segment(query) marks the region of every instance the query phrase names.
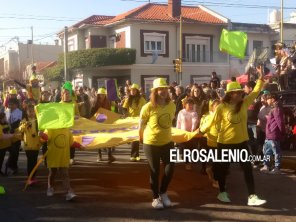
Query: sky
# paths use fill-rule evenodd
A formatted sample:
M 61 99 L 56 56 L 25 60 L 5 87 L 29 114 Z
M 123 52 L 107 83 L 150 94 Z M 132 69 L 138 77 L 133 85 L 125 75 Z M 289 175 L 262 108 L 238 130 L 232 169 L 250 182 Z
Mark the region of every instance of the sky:
M 19 41 L 25 43 L 31 39 L 31 32 L 33 28 L 33 38 L 35 44 L 54 44 L 54 40 L 57 39 L 56 33 L 60 31 L 66 26 L 70 26 L 92 15 L 117 15 L 139 6 L 146 4 L 149 0 L 53 0 L 48 1 L 44 0 L 0 0 L 1 5 L 0 12 L 0 51 L 5 50 L 8 42 L 15 41 L 17 36 Z M 205 0 L 182 0 L 182 5 L 188 5 L 193 6 L 201 4 L 230 19 L 234 22 L 255 23 L 266 24 L 268 20 L 268 12 L 270 12 L 276 7 L 280 8 L 281 0 L 250 0 L 246 1 L 236 0 Z M 284 4 L 284 20 L 288 19 L 291 12 L 296 10 L 295 0 L 283 0 Z M 167 3 L 167 0 L 150 0 L 153 3 Z

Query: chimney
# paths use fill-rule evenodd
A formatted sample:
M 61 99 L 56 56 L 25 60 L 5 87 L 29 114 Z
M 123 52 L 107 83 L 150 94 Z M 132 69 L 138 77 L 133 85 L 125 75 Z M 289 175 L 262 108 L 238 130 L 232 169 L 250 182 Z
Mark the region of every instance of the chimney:
M 181 0 L 168 0 L 168 15 L 172 17 L 179 17 L 181 13 Z

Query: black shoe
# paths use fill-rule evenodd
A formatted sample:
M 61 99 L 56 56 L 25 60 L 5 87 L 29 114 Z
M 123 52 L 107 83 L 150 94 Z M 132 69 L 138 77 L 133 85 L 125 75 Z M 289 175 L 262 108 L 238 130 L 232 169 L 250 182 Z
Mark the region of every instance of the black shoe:
M 112 163 L 112 162 L 116 161 L 116 159 L 113 155 L 109 155 L 108 158 L 108 163 Z

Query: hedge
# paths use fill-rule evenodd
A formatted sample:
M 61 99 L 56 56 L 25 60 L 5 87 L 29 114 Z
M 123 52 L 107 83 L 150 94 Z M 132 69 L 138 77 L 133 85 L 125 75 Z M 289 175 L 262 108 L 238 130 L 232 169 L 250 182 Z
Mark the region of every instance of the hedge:
M 124 48 L 120 49 L 108 48 L 94 48 L 92 49 L 81 50 L 69 52 L 67 55 L 68 68 L 69 70 L 73 69 L 84 68 L 93 68 L 102 66 L 119 65 L 127 65 L 134 64 L 136 59 L 136 49 L 130 49 Z M 48 69 L 44 70 L 43 74 L 45 79 L 52 80 L 60 80 L 63 78 L 64 60 L 64 54 L 60 54 L 57 65 Z

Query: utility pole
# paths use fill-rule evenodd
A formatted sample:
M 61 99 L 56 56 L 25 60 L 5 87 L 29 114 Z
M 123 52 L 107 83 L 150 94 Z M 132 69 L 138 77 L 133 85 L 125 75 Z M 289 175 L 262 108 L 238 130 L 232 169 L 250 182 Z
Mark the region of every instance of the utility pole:
M 180 85 L 182 85 L 182 61 L 183 63 L 182 59 L 183 55 L 182 54 L 182 16 L 180 13 L 180 38 L 179 36 L 180 40 L 180 44 L 179 42 L 180 48 L 180 52 L 179 59 L 180 63 L 179 66 L 180 64 L 179 71 L 179 78 L 177 79 L 180 79 L 179 84 Z
M 280 42 L 284 43 L 283 42 L 283 3 L 284 5 L 283 0 L 281 0 L 281 16 L 280 31 Z
M 65 26 L 64 31 L 64 81 L 67 81 L 68 76 L 67 74 L 68 70 L 67 66 L 67 62 L 68 46 L 68 28 L 69 27 Z
M 31 26 L 31 57 L 32 61 L 31 61 L 33 66 L 34 62 L 34 57 L 33 44 L 34 44 L 33 39 L 33 35 L 34 37 L 33 32 L 33 26 Z

